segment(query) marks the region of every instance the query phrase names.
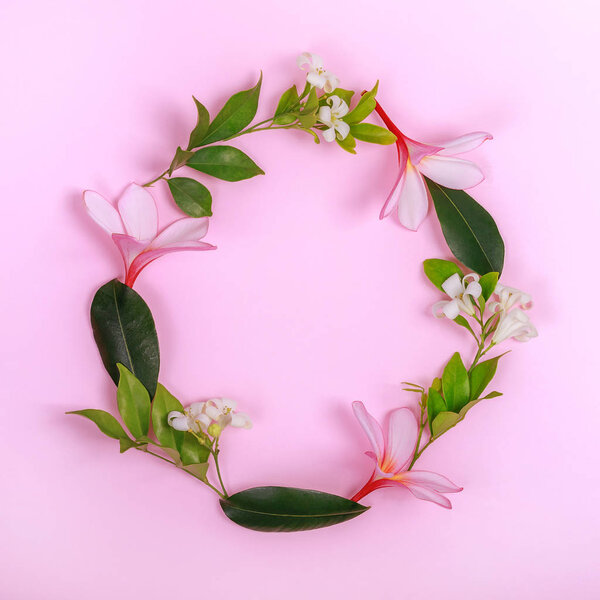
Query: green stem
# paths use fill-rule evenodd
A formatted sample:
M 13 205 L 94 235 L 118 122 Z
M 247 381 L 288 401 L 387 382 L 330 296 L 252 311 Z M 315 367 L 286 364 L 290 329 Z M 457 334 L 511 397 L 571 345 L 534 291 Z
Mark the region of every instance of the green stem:
M 154 179 L 142 185 L 142 187 L 148 187 L 155 183 L 164 178 L 164 176 L 168 173 L 168 169 L 164 171 L 164 172 Z
M 224 485 L 222 477 L 218 460 L 219 449 L 218 448 L 218 439 L 215 444 L 215 448 L 213 452 L 216 470 L 221 487 L 225 496 L 223 497 L 228 497 L 228 494 Z

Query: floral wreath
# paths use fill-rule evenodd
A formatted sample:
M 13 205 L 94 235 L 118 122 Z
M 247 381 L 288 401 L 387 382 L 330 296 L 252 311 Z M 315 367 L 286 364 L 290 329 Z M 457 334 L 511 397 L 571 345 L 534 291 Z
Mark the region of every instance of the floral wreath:
M 412 468 L 427 448 L 464 419 L 472 407 L 483 400 L 502 395 L 495 390 L 483 395 L 495 374 L 501 354 L 482 360 L 485 355 L 510 337 L 524 342 L 538 334 L 525 312 L 532 304 L 527 293 L 497 282 L 504 263 L 504 242 L 491 215 L 464 191 L 480 183 L 484 177 L 477 165 L 456 156 L 475 148 L 493 136 L 484 132 L 469 133 L 447 142 L 427 145 L 403 135 L 376 100 L 378 85 L 361 94 L 339 87 L 338 78 L 324 68 L 321 57 L 305 52 L 298 57 L 298 66 L 307 72 L 305 87 L 299 93 L 295 84 L 283 92 L 272 117 L 251 126 L 257 110 L 263 75 L 254 87 L 232 95 L 214 118 L 196 98 L 197 121 L 185 150 L 179 146 L 168 169 L 144 185 L 130 184 L 115 206 L 95 191 L 84 191 L 84 204 L 90 216 L 111 235 L 125 263 L 124 284 L 116 278 L 100 287 L 91 304 L 91 327 L 104 365 L 117 386 L 117 407 L 123 424 L 107 411 L 92 409 L 72 411 L 93 421 L 102 433 L 119 441 L 121 453 L 132 448 L 165 461 L 194 477 L 218 495 L 224 514 L 238 525 L 261 531 L 295 531 L 329 526 L 352 519 L 369 509 L 358 501 L 380 487 L 405 486 L 416 497 L 451 509 L 447 494 L 463 490 L 441 474 Z M 212 211 L 212 195 L 206 186 L 193 178 L 172 176 L 183 165 L 218 179 L 235 182 L 264 173 L 243 151 L 224 143 L 249 133 L 292 128 L 308 133 L 316 141 L 336 142 L 342 149 L 355 155 L 357 141 L 397 147 L 399 175 L 379 215 L 386 218 L 396 209 L 400 224 L 415 231 L 427 215 L 430 198 L 451 252 L 471 272 L 465 273 L 457 263 L 439 259 L 424 260 L 424 272 L 433 285 L 448 297 L 432 305 L 435 317 L 447 318 L 468 331 L 475 341 L 474 357 L 468 368 L 458 352 L 454 353 L 439 376 L 426 385 L 404 382 L 407 390 L 419 396 L 415 410 L 400 407 L 390 413 L 386 433 L 361 402 L 353 402 L 353 410 L 370 443 L 375 468 L 365 484 L 350 498 L 313 490 L 274 486 L 255 487 L 229 495 L 218 462 L 226 427 L 251 429 L 251 421 L 230 399 L 214 398 L 185 406 L 158 382 L 160 356 L 155 324 L 149 307 L 132 286 L 145 266 L 165 254 L 186 250 L 213 250 L 217 248 L 203 241 Z M 156 204 L 148 188 L 164 179 L 177 206 L 187 215 L 159 231 Z M 386 127 L 364 121 L 375 111 Z M 209 463 L 215 471 L 208 476 Z

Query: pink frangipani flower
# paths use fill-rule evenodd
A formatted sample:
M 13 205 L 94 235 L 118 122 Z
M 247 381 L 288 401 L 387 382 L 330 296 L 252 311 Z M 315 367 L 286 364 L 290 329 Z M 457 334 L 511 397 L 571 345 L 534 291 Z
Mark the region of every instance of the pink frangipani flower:
M 362 402 L 353 402 L 353 409 L 371 444 L 373 450 L 365 453 L 376 461 L 376 466 L 372 476 L 362 489 L 351 498 L 356 502 L 376 489 L 394 486 L 404 486 L 417 498 L 427 500 L 449 509 L 452 507 L 451 502 L 442 494 L 460 492 L 463 488 L 457 486 L 445 477 L 429 471 L 409 470 L 417 444 L 419 425 L 413 413 L 407 408 L 396 409 L 390 414 L 387 437 L 384 436 L 381 426 L 367 410 Z
M 376 110 L 388 128 L 397 138 L 396 144 L 398 152 L 399 172 L 396 182 L 381 211 L 379 219 L 387 218 L 396 207 L 401 224 L 415 232 L 427 215 L 429 204 L 429 193 L 424 176 L 447 188 L 464 190 L 475 186 L 483 181 L 484 175 L 476 163 L 454 156 L 475 149 L 487 140 L 492 138 L 491 134 L 484 132 L 473 132 L 445 142 L 434 145 L 424 144 L 408 138 L 398 129 L 378 103 Z
M 187 250 L 212 250 L 217 248 L 213 245 L 198 241 L 206 235 L 208 228 L 208 218 L 182 218 L 170 224 L 159 233 L 157 208 L 154 199 L 149 190 L 132 182 L 118 201 L 118 209 L 97 192 L 89 190 L 84 192 L 84 203 L 91 218 L 111 235 L 121 254 L 125 265 L 125 284 L 131 288 L 142 269 L 159 257 L 172 252 Z

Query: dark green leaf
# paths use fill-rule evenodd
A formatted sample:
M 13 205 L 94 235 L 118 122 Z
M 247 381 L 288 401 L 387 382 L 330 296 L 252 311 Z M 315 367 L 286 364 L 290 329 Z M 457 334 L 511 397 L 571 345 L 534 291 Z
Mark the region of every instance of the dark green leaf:
M 442 229 L 445 238 L 454 256 L 466 266 L 481 274 L 493 271 L 502 273 L 504 259 L 504 243 L 495 222 L 489 213 L 470 196 L 462 190 L 455 190 L 446 188 L 430 180 L 426 179 Z
M 167 182 L 175 202 L 183 212 L 192 217 L 207 217 L 212 216 L 212 198 L 210 192 L 204 185 L 193 179 L 181 177 L 167 179 Z
M 494 291 L 497 285 L 499 276 L 499 272 L 490 272 L 485 274 L 480 278 L 479 282 L 482 288 L 482 296 L 485 302 L 490 298 Z
M 215 146 L 211 147 L 202 148 L 194 153 L 194 155 L 188 162 L 188 166 L 199 171 L 226 181 L 238 181 L 250 178 L 265 173 L 248 156 L 238 149 L 230 146 Z
M 149 308 L 137 292 L 115 279 L 102 286 L 96 293 L 91 306 L 91 321 L 94 337 L 105 367 L 114 382 L 118 384 L 120 374 L 116 363 L 121 363 L 141 381 L 153 398 L 156 388 L 159 371 L 159 346 L 154 321 Z
M 393 144 L 396 140 L 396 136 L 388 130 L 382 127 L 368 123 L 359 123 L 350 127 L 351 134 L 357 139 L 362 141 L 384 145 Z
M 454 274 L 458 274 L 462 281 L 463 275 L 459 267 L 454 263 L 450 261 L 439 259 L 428 259 L 423 262 L 424 271 L 429 280 L 441 291 L 443 291 L 442 284 Z
M 127 369 L 123 365 L 117 364 L 120 376 L 117 392 L 117 401 L 119 412 L 125 424 L 136 440 L 147 435 L 149 430 L 150 414 L 150 398 L 146 389 L 140 381 Z
M 70 414 L 81 415 L 94 422 L 98 427 L 102 433 L 114 439 L 129 439 L 129 437 L 121 425 L 113 415 L 105 411 L 97 409 L 83 409 L 85 410 L 71 411 L 65 414 Z
M 169 176 L 176 170 L 185 165 L 191 156 L 193 156 L 193 152 L 184 150 L 179 146 L 168 170 L 168 174 Z
M 250 123 L 256 114 L 262 80 L 262 73 L 257 83 L 253 88 L 236 93 L 227 101 L 221 110 L 210 124 L 205 136 L 201 141 L 202 145 L 207 145 L 219 141 L 224 140 L 239 132 Z
M 350 125 L 354 125 L 359 123 L 372 113 L 376 106 L 375 96 L 378 88 L 378 81 L 372 90 L 364 93 L 355 108 L 346 115 L 343 120 Z
M 209 113 L 202 103 L 200 103 L 194 96 L 193 99 L 197 109 L 197 123 L 194 129 L 191 133 L 188 145 L 188 150 L 194 149 L 201 145 L 203 139 L 207 133 L 209 127 L 210 119 Z
M 203 463 L 207 462 L 210 452 L 208 448 L 200 443 L 198 439 L 188 432 L 184 432 L 184 436 L 180 451 L 181 460 L 183 465 L 189 465 Z
M 229 519 L 241 526 L 258 531 L 289 532 L 321 528 L 344 522 L 361 514 L 370 508 L 342 497 L 318 491 L 295 488 L 269 486 L 248 489 L 220 501 L 223 510 Z
M 172 411 L 176 411 L 183 412 L 183 407 L 179 401 L 163 386 L 159 382 L 157 389 L 156 394 L 152 403 L 152 423 L 155 436 L 161 445 L 170 448 L 175 449 L 180 453 L 185 433 L 174 429 L 168 424 L 167 419 L 168 414 Z
M 355 148 L 356 146 L 356 142 L 352 134 L 348 134 L 342 141 L 336 135 L 336 140 L 339 146 L 348 152 L 352 154 L 356 154 Z
M 499 359 L 504 355 L 501 355 L 477 364 L 469 373 L 470 387 L 470 400 L 474 400 L 479 398 L 495 375 Z
M 469 379 L 466 369 L 458 352 L 452 355 L 452 357 L 444 369 L 442 377 L 442 382 L 443 396 L 449 411 L 458 413 L 469 401 L 470 397 Z
M 447 407 L 445 402 L 439 391 L 432 386 L 429 388 L 427 402 L 427 414 L 430 430 L 433 434 L 433 422 L 438 414 L 447 410 Z

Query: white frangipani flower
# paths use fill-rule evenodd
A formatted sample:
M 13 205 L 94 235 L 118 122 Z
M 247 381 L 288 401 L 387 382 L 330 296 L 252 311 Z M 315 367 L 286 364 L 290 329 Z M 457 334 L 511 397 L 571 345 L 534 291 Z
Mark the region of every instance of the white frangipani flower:
M 298 56 L 297 61 L 298 67 L 303 70 L 308 70 L 307 79 L 308 83 L 317 88 L 322 89 L 327 93 L 331 93 L 339 84 L 339 79 L 324 68 L 322 58 L 318 55 L 313 53 L 305 52 Z
M 323 136 L 326 142 L 330 142 L 334 141 L 337 133 L 340 140 L 345 139 L 350 132 L 350 125 L 341 119 L 350 111 L 348 105 L 340 97 L 333 95 L 328 100 L 330 106 L 323 106 L 319 109 L 318 116 L 318 120 L 330 128 L 323 131 Z
M 503 312 L 498 323 L 492 339 L 493 344 L 497 344 L 509 338 L 514 338 L 519 341 L 525 342 L 534 337 L 537 337 L 538 333 L 536 329 L 524 311 L 519 308 L 515 308 L 509 312 Z
M 452 300 L 436 302 L 433 307 L 433 314 L 438 318 L 446 317 L 453 320 L 462 312 L 472 316 L 475 313 L 471 298 L 476 299 L 480 297 L 482 290 L 479 280 L 479 276 L 474 273 L 469 274 L 461 279 L 458 273 L 454 273 L 450 278 L 446 279 L 442 285 L 443 290 Z
M 512 287 L 505 286 L 499 283 L 498 283 L 493 294 L 497 297 L 497 301 L 490 303 L 489 307 L 493 312 L 508 311 L 514 306 L 526 310 L 532 308 L 532 299 L 530 295 L 522 291 Z

